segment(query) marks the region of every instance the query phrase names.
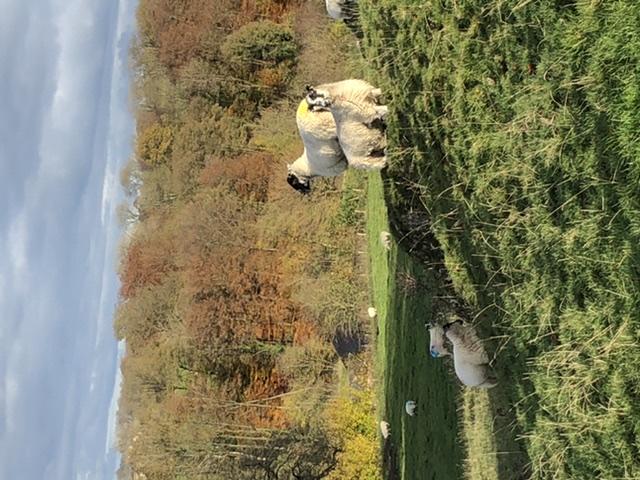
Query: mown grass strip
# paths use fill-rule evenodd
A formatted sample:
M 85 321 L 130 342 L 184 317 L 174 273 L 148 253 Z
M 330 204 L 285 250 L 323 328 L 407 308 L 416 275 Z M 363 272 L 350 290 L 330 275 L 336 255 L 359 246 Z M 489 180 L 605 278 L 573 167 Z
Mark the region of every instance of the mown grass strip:
M 386 456 L 387 478 L 424 480 L 460 477 L 462 454 L 458 439 L 455 380 L 446 361 L 432 359 L 428 354 L 428 335 L 423 325 L 433 317 L 432 295 L 437 295 L 440 287 L 435 276 L 418 265 L 394 242 L 390 251 L 385 250 L 380 241 L 380 232 L 390 230 L 384 200 L 382 179 L 378 173 L 372 173 L 369 178 L 368 201 L 368 226 L 373 298 L 378 314 L 377 365 L 381 387 L 379 398 L 380 418 L 390 422 L 392 433 L 390 441 L 383 450 Z M 410 399 L 418 402 L 418 416 L 410 417 L 404 412 L 404 403 Z M 397 468 L 398 478 L 391 472 Z

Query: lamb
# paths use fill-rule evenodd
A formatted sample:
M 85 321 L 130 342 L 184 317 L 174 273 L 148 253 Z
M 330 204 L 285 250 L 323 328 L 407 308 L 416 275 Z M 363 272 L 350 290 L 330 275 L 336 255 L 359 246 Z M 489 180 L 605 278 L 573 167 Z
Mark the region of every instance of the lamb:
M 435 358 L 451 355 L 449 351 L 445 346 L 445 331 L 442 325 L 431 323 L 426 323 L 425 326 L 429 330 L 430 338 L 430 347 L 429 351 L 431 356 Z
M 388 251 L 390 251 L 392 246 L 392 237 L 390 233 L 386 231 L 381 231 L 379 237 L 381 243 L 384 248 Z
M 380 424 L 379 424 L 382 436 L 385 440 L 390 436 L 391 432 L 391 428 L 389 423 L 385 421 L 380 421 Z
M 453 354 L 455 373 L 463 384 L 472 387 L 487 388 L 491 388 L 497 385 L 497 380 L 490 369 L 488 356 L 480 340 L 477 336 L 474 328 L 470 325 L 464 324 L 460 319 L 444 326 L 445 335 L 453 345 Z
M 307 102 L 317 107 L 330 109 L 336 124 L 339 141 L 350 167 L 368 169 L 383 169 L 386 165 L 386 151 L 385 120 L 388 110 L 387 106 L 379 105 L 382 91 L 363 80 L 355 79 L 350 79 L 342 81 L 308 88 Z
M 320 176 L 337 176 L 347 169 L 347 161 L 338 139 L 336 126 L 332 114 L 325 108 L 311 105 L 305 100 L 301 101 L 296 113 L 296 120 L 299 132 L 304 144 L 303 154 L 292 164 L 287 165 L 288 171 L 287 182 L 295 189 L 304 194 L 309 193 L 311 189 L 310 182 L 312 178 Z
M 375 307 L 368 307 L 367 313 L 368 313 L 369 318 L 373 318 L 372 319 L 376 318 L 377 314 L 377 311 Z
M 407 400 L 405 404 L 405 409 L 406 413 L 410 416 L 415 416 L 416 414 L 416 410 L 417 406 L 415 401 L 413 400 Z

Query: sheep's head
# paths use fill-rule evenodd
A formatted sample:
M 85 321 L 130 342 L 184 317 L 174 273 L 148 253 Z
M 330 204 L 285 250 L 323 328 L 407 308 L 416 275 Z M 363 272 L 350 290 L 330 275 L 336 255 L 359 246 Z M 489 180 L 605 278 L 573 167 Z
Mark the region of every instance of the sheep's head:
M 291 165 L 287 165 L 288 169 L 287 180 L 288 184 L 296 190 L 305 195 L 310 193 L 311 189 L 310 182 L 310 178 L 307 176 L 300 175 L 293 171 Z
M 332 104 L 332 100 L 327 91 L 318 90 L 310 85 L 306 85 L 305 88 L 306 100 L 309 106 L 313 110 L 325 110 L 329 108 Z

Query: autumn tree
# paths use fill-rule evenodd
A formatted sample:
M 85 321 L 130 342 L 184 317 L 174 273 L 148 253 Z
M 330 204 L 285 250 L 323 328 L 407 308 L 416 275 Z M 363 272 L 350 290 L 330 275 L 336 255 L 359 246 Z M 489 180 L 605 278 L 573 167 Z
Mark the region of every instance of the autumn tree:
M 336 183 L 309 200 L 295 196 L 282 177 L 283 159 L 295 155 L 299 148 L 286 97 L 299 54 L 298 41 L 289 27 L 281 24 L 298 0 L 141 0 L 138 11 L 139 33 L 132 51 L 135 83 L 137 134 L 134 156 L 123 176 L 129 195 L 138 197 L 122 208 L 122 215 L 131 225 L 120 261 L 121 290 L 114 326 L 117 338 L 126 340 L 119 418 L 119 441 L 125 466 L 118 475 L 143 475 L 150 479 L 319 479 L 335 468 L 338 447 L 319 423 L 299 421 L 300 412 L 313 419 L 329 392 L 332 366 L 336 356 L 319 317 L 332 311 L 329 302 L 314 310 L 300 301 L 305 276 L 311 276 L 321 292 L 331 293 L 330 270 L 336 266 L 333 243 L 345 243 L 334 232 L 318 240 L 317 232 L 328 232 L 335 214 Z M 251 141 L 258 135 L 273 137 L 281 124 L 290 130 L 285 143 Z M 306 410 L 292 406 L 296 394 L 307 396 Z M 279 94 L 284 103 L 265 110 Z M 260 130 L 257 124 L 268 122 L 271 128 Z M 340 318 L 351 312 L 340 306 Z M 279 123 L 268 119 L 290 119 Z

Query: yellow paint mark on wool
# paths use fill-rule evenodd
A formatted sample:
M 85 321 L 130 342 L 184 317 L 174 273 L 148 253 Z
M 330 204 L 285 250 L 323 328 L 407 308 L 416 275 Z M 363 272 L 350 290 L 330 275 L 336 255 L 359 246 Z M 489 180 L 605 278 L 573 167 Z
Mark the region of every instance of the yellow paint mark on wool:
M 302 100 L 299 105 L 297 110 L 296 115 L 299 118 L 303 118 L 309 114 L 311 112 L 308 104 L 306 100 Z

